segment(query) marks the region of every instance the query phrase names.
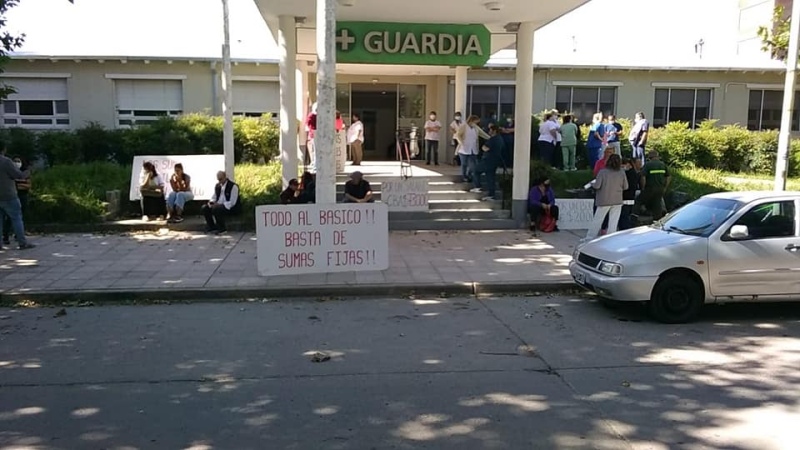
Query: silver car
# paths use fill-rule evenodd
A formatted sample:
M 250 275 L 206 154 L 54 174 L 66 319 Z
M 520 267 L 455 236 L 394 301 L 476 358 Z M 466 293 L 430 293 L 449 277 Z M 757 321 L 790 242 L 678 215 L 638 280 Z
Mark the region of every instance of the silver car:
M 606 302 L 647 302 L 650 312 L 656 320 L 667 323 L 682 323 L 694 319 L 704 303 L 800 300 L 800 192 L 732 192 L 707 195 L 672 213 L 652 226 L 635 228 L 602 237 L 578 247 L 569 266 L 574 282 L 597 294 Z

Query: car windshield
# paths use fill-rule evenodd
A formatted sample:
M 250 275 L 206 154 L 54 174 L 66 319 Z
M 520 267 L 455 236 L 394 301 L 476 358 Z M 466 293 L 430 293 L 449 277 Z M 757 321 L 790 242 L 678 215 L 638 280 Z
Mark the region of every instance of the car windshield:
M 717 198 L 710 198 L 706 197 L 691 203 L 672 213 L 656 225 L 666 231 L 695 236 L 708 237 L 724 222 L 743 205 L 739 202 L 734 200 Z

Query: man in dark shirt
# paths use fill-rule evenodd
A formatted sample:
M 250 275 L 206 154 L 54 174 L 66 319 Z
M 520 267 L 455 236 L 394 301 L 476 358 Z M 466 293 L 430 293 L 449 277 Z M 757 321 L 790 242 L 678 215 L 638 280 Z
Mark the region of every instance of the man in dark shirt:
M 664 196 L 669 186 L 671 179 L 671 175 L 667 166 L 660 159 L 658 151 L 652 151 L 648 153 L 649 161 L 643 166 L 640 180 L 641 192 L 639 197 L 639 201 L 651 214 L 654 221 L 660 220 L 664 216 L 663 203 Z
M 374 202 L 370 183 L 363 179 L 363 174 L 358 171 L 351 173 L 350 180 L 345 183 L 344 203 L 370 203 Z
M 288 186 L 280 195 L 280 202 L 284 205 L 301 203 L 299 185 L 298 179 L 290 179 Z
M 626 158 L 624 162 L 629 188 L 623 192 L 623 203 L 621 217 L 620 215 L 619 229 L 624 230 L 632 228 L 636 226 L 631 216 L 634 212 L 635 201 L 640 182 L 640 172 L 642 167 L 640 159 Z

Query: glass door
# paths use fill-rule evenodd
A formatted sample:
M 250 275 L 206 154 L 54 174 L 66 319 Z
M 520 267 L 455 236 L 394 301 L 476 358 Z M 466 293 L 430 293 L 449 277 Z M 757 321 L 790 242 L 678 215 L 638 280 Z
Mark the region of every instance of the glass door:
M 340 114 L 346 126 L 350 126 L 351 122 L 351 83 L 338 83 L 336 86 L 336 109 Z

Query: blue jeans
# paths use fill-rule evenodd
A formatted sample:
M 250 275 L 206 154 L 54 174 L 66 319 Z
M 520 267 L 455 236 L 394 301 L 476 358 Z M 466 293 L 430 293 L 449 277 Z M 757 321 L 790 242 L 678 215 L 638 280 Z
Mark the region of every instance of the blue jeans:
M 465 181 L 469 180 L 474 171 L 475 166 L 477 162 L 476 155 L 458 154 L 461 162 L 461 171 L 462 177 Z
M 481 175 L 485 173 L 486 175 L 486 180 L 488 196 L 494 198 L 496 193 L 496 171 L 499 165 L 496 157 L 484 155 L 484 157 L 476 166 L 473 173 L 473 181 L 474 187 L 479 189 L 482 187 L 481 182 Z
M 9 218 L 16 237 L 17 242 L 22 246 L 27 244 L 24 228 L 21 204 L 18 198 L 11 200 L 0 201 L 0 213 L 5 214 Z M 0 234 L 2 234 L 3 222 L 5 221 L 0 221 Z
M 167 198 L 167 203 L 168 211 L 173 211 L 176 207 L 182 211 L 186 203 L 187 202 L 193 200 L 194 197 L 192 192 L 176 192 L 172 191 L 174 192 L 170 192 Z
M 631 141 L 632 152 L 632 156 L 634 159 L 639 158 L 643 165 L 646 161 L 645 156 L 645 146 L 638 146 L 633 142 Z

